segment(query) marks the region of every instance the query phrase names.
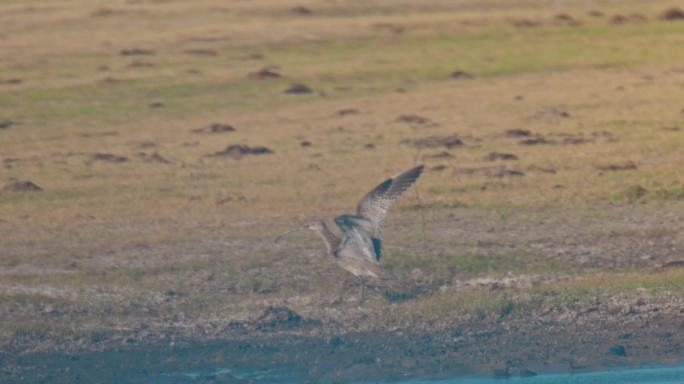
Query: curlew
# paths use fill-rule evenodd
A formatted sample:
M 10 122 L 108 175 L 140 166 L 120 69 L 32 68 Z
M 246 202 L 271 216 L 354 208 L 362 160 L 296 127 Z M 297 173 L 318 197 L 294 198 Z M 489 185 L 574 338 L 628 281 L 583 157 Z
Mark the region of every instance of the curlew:
M 327 253 L 338 265 L 358 278 L 360 286 L 360 301 L 365 300 L 365 278 L 372 277 L 378 277 L 381 273 L 380 263 L 384 221 L 391 206 L 397 200 L 414 184 L 423 171 L 423 164 L 404 172 L 397 174 L 382 182 L 361 199 L 357 207 L 357 215 L 342 215 L 335 217 L 334 221 L 341 231 L 341 237 L 337 236 L 327 225 L 324 220 L 317 220 L 311 224 L 288 231 L 277 237 L 275 241 L 279 241 L 284 235 L 301 230 L 313 230 L 321 236 L 327 248 Z

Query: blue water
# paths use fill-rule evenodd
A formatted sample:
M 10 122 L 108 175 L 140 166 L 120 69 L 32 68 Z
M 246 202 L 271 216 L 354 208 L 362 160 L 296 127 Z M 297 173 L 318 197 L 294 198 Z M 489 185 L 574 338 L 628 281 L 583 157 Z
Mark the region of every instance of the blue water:
M 465 378 L 431 381 L 419 380 L 403 381 L 402 384 L 684 384 L 684 366 L 678 366 L 676 367 L 657 367 L 651 368 L 631 369 L 573 374 L 553 374 L 539 375 L 531 377 L 513 377 L 504 379 L 496 378 Z
M 364 382 L 359 384 L 387 383 L 406 384 L 684 384 L 684 366 L 675 366 L 673 367 L 656 367 L 570 374 L 544 374 L 531 377 L 512 377 L 508 378 L 476 377 L 458 378 L 442 380 L 372 381 Z M 219 368 L 212 371 L 202 372 L 179 372 L 175 373 L 169 372 L 163 375 L 166 379 L 152 381 L 147 384 L 166 384 L 177 383 L 180 378 L 187 380 L 204 382 L 208 379 L 233 378 L 238 379 L 251 379 L 251 382 L 260 383 L 276 383 L 280 384 L 301 383 L 301 380 L 294 380 L 285 376 L 283 371 L 269 371 L 233 372 L 228 369 Z

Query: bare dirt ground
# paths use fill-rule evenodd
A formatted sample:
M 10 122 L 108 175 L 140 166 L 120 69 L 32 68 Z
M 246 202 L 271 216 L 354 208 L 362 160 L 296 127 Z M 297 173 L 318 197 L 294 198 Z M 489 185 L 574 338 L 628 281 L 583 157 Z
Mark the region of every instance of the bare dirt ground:
M 88 351 L 198 349 L 220 340 L 230 346 L 223 361 L 269 365 L 236 346 L 271 345 L 273 363 L 297 365 L 311 377 L 346 380 L 405 375 L 436 377 L 455 373 L 592 369 L 614 365 L 675 362 L 681 358 L 684 287 L 684 151 L 683 23 L 670 3 L 657 1 L 555 2 L 462 1 L 330 3 L 321 1 L 244 3 L 124 1 L 103 5 L 75 0 L 50 2 L 7 1 L 0 5 L 0 322 L 0 371 L 11 381 L 87 379 L 83 370 L 46 377 L 49 367 L 35 362 L 41 359 L 62 365 L 54 350 L 82 357 Z M 357 199 L 385 177 L 422 162 L 428 171 L 392 211 L 387 224 L 383 264 L 396 278 L 373 284 L 368 302 L 359 304 L 355 279 L 326 260 L 319 239 L 303 232 L 274 245 L 274 236 L 305 221 L 353 212 Z M 314 370 L 308 357 L 336 351 L 342 344 L 346 355 L 386 353 L 382 371 L 371 357 L 331 369 L 326 359 Z M 309 345 L 310 355 L 282 353 L 285 344 Z

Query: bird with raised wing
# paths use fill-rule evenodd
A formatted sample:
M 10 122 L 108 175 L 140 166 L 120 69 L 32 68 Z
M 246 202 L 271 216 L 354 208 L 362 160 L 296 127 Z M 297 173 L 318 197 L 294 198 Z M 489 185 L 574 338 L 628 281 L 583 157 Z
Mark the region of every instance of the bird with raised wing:
M 400 198 L 416 181 L 423 171 L 423 164 L 406 171 L 395 175 L 376 186 L 359 202 L 356 215 L 343 215 L 335 217 L 334 221 L 341 231 L 341 237 L 337 236 L 326 224 L 324 220 L 318 220 L 308 225 L 285 232 L 276 238 L 276 243 L 286 234 L 302 230 L 312 230 L 317 232 L 322 238 L 327 248 L 327 252 L 339 266 L 356 276 L 360 284 L 361 301 L 365 300 L 365 278 L 378 277 L 381 273 L 380 265 L 384 222 L 389 210 L 394 202 Z

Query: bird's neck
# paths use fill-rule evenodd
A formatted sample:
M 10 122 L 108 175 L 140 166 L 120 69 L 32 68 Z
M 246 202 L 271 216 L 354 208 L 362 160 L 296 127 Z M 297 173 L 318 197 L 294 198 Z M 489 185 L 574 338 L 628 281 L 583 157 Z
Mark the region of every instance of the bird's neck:
M 339 246 L 340 240 L 328 227 L 324 222 L 321 229 L 317 231 L 322 238 L 326 245 L 328 254 L 333 254 L 334 250 Z

